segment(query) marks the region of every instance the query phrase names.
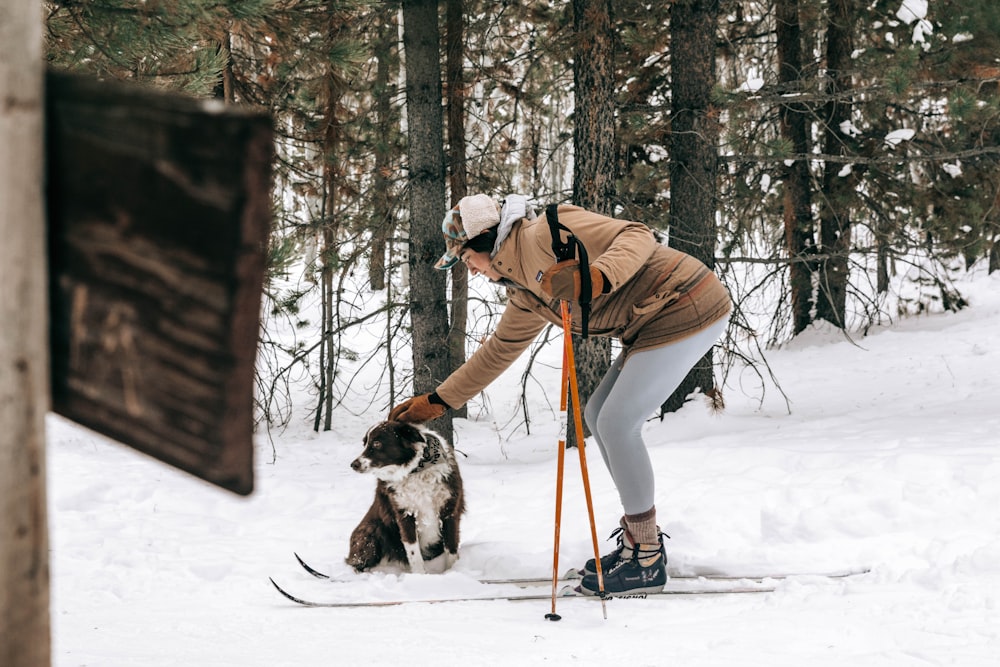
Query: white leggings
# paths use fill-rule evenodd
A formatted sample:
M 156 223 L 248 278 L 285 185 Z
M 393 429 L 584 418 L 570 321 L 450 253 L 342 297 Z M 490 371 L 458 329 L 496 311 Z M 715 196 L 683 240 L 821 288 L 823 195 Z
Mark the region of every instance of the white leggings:
M 724 318 L 700 332 L 677 342 L 651 350 L 632 353 L 621 365 L 621 355 L 612 363 L 611 367 L 587 402 L 584 418 L 596 441 L 619 494 L 625 514 L 634 515 L 649 511 L 654 505 L 655 484 L 653 470 L 641 433 L 643 424 L 679 386 L 690 370 L 712 347 L 726 329 L 728 318 Z

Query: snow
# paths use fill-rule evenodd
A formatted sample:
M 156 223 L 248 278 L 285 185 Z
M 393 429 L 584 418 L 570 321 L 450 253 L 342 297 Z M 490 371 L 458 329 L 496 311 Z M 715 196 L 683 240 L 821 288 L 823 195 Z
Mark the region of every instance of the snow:
M 894 147 L 905 141 L 911 140 L 915 134 L 915 130 L 908 128 L 893 130 L 885 135 L 884 142 L 888 145 Z
M 896 13 L 896 17 L 908 25 L 912 23 L 916 22 L 912 35 L 912 41 L 914 44 L 919 43 L 923 44 L 926 51 L 930 46 L 925 37 L 925 36 L 933 33 L 933 25 L 926 19 L 928 8 L 928 0 L 903 0 L 902 5 Z
M 839 129 L 842 133 L 852 137 L 856 137 L 861 136 L 862 132 L 857 128 L 851 120 L 844 120 L 839 125 Z
M 753 373 L 729 377 L 726 413 L 711 416 L 698 400 L 644 430 L 658 478 L 657 505 L 672 568 L 681 572 L 719 570 L 808 572 L 870 567 L 869 573 L 838 581 L 805 576 L 778 582 L 774 593 L 718 597 L 666 597 L 608 602 L 606 620 L 597 601 L 559 599 L 560 623 L 544 620 L 551 602 L 472 602 L 349 609 L 305 609 L 278 596 L 267 577 L 304 597 L 328 600 L 424 599 L 485 592 L 476 578 L 551 574 L 557 422 L 549 404 L 538 400 L 530 436 L 511 418 L 521 373 L 512 370 L 490 389 L 491 412 L 456 424 L 468 502 L 460 560 L 445 575 L 353 574 L 343 562 L 349 534 L 369 504 L 374 481 L 349 469 L 365 431 L 380 415 L 343 409 L 332 432 L 312 434 L 304 418 L 273 441 L 260 437 L 255 494 L 239 499 L 53 416 L 48 421 L 48 468 L 52 559 L 54 664 L 62 667 L 356 665 L 642 665 L 727 666 L 959 665 L 970 667 L 1000 664 L 1000 303 L 1000 276 L 977 276 L 961 286 L 972 306 L 962 312 L 910 318 L 849 339 L 833 328 L 815 327 L 767 357 L 782 389 L 761 390 Z M 568 451 L 559 569 L 581 564 L 593 552 L 576 450 Z M 601 549 L 621 510 L 595 448 L 586 449 Z M 319 582 L 297 567 L 292 552 L 349 583 Z M 551 366 L 551 394 L 556 393 L 558 365 Z
M 903 0 L 902 4 L 896 14 L 897 18 L 907 24 L 926 18 L 928 8 L 928 4 L 927 0 Z
M 753 93 L 757 92 L 764 86 L 766 82 L 757 67 L 751 66 L 746 73 L 746 79 L 744 83 L 739 86 L 737 90 Z
M 961 167 L 961 161 L 957 161 L 953 164 L 949 163 L 944 163 L 940 166 L 945 172 L 954 178 L 960 177 L 963 173 Z

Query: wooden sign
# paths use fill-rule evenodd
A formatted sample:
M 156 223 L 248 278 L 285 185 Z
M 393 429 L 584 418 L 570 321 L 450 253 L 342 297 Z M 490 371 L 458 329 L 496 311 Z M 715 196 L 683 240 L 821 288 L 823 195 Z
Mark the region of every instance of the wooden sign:
M 253 390 L 262 285 L 271 213 L 270 173 L 273 150 L 273 127 L 267 114 L 125 84 L 108 84 L 61 74 L 49 74 L 47 81 L 47 191 L 50 274 L 52 409 L 69 419 L 239 494 L 249 494 L 253 487 Z

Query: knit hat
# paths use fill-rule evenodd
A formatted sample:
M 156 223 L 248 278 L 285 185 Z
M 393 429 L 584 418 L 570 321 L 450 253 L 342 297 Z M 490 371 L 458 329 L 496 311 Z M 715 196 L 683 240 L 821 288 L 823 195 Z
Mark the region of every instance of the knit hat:
M 458 261 L 463 246 L 470 239 L 499 224 L 501 216 L 495 203 L 488 195 L 478 194 L 464 197 L 460 200 L 458 206 L 448 211 L 442 223 L 442 229 L 446 245 L 446 252 L 436 263 L 434 267 L 441 270 L 448 269 Z

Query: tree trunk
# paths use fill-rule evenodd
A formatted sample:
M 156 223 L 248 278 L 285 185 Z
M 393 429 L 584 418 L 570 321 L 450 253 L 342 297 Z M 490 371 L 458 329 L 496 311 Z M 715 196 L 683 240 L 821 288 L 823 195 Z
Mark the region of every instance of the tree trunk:
M 718 148 L 718 110 L 711 106 L 711 92 L 715 82 L 715 65 L 718 0 L 693 0 L 674 4 L 671 11 L 670 26 L 670 50 L 672 119 L 670 141 L 670 245 L 704 262 L 709 267 L 713 269 L 716 239 Z M 698 388 L 707 393 L 714 391 L 711 350 L 695 366 L 687 375 L 681 385 L 663 405 L 663 412 L 675 411 L 682 405 L 687 395 Z
M 234 73 L 231 47 L 232 39 L 232 34 L 227 30 L 223 32 L 223 36 L 217 47 L 218 54 L 222 56 L 225 62 L 219 80 L 214 89 L 213 96 L 227 104 L 234 104 Z
M 464 0 L 447 0 L 446 60 L 447 100 L 448 167 L 452 206 L 457 205 L 460 199 L 468 194 L 466 159 L 465 124 L 464 43 Z M 455 370 L 466 361 L 466 336 L 468 320 L 468 269 L 461 263 L 457 263 L 450 272 L 452 282 L 451 299 L 451 320 L 448 338 L 451 370 Z M 464 406 L 452 416 L 467 417 L 467 410 Z
M 0 664 L 22 667 L 50 665 L 49 576 L 49 548 L 46 516 L 44 416 L 49 406 L 49 378 L 45 248 L 46 228 L 43 207 L 43 70 L 41 20 L 38 4 L 28 0 L 4 0 L 0 25 L 0 101 L 0 217 L 0 322 L 4 323 L 0 341 L 0 469 Z
M 615 124 L 616 118 L 614 51 L 611 4 L 609 0 L 573 0 L 575 38 L 574 49 L 574 91 L 575 95 L 573 201 L 584 208 L 609 215 L 613 213 L 617 161 Z M 574 347 L 581 404 L 585 406 L 586 402 L 610 367 L 610 340 L 606 338 L 582 338 L 574 335 Z M 576 429 L 571 415 L 568 443 L 574 446 Z
M 442 94 L 437 0 L 403 0 L 403 10 L 408 140 L 410 209 L 409 262 L 411 283 L 410 300 L 413 346 L 414 391 L 419 394 L 433 391 L 450 373 L 449 352 L 446 342 L 449 327 L 448 321 L 445 273 L 432 267 L 444 250 L 440 225 L 445 212 L 445 202 Z M 432 426 L 448 439 L 452 436 L 451 416 L 447 415 Z
M 854 182 L 849 178 L 840 176 L 842 165 L 828 161 L 824 171 L 824 200 L 820 215 L 822 254 L 830 257 L 819 265 L 816 316 L 842 328 L 846 326 L 846 298 L 849 275 L 848 253 L 851 245 L 850 201 Z M 852 28 L 855 13 L 854 0 L 831 0 L 827 30 L 826 59 L 829 100 L 824 111 L 824 153 L 831 155 L 845 154 L 851 138 L 842 131 L 841 124 L 851 119 L 851 105 L 844 93 L 852 88 L 851 76 L 853 41 Z
M 386 289 L 386 255 L 393 226 L 393 210 L 390 177 L 392 158 L 392 139 L 394 128 L 391 100 L 395 97 L 395 88 L 392 84 L 390 63 L 392 52 L 398 39 L 398 30 L 393 7 L 381 11 L 382 23 L 375 51 L 377 61 L 375 89 L 375 110 L 378 138 L 373 151 L 375 160 L 374 181 L 372 239 L 368 262 L 369 284 L 372 290 Z
M 322 239 L 320 258 L 322 314 L 320 352 L 320 377 L 317 411 L 313 430 L 331 431 L 334 400 L 333 390 L 340 347 L 335 336 L 338 302 L 334 276 L 339 264 L 338 250 L 340 239 L 339 191 L 343 177 L 338 155 L 345 140 L 340 116 L 341 98 L 346 89 L 335 63 L 329 62 L 324 78 L 323 103 L 323 146 L 324 159 L 322 165 L 323 185 L 320 227 Z M 338 10 L 338 3 L 334 0 L 328 0 L 327 39 L 331 45 L 344 40 L 347 29 L 346 19 Z
M 808 162 L 804 159 L 797 159 L 784 169 L 783 212 L 786 251 L 791 259 L 804 258 L 814 252 L 814 234 L 811 205 L 811 189 Z M 798 0 L 776 0 L 776 32 L 779 67 L 778 75 L 781 92 L 790 95 L 804 90 L 801 80 L 802 72 L 802 51 Z M 793 328 L 793 333 L 798 334 L 811 323 L 813 300 L 811 269 L 808 263 L 794 260 L 789 267 Z M 804 155 L 810 153 L 808 111 L 802 104 L 789 103 L 782 106 L 780 112 L 782 137 L 790 143 L 795 154 Z

